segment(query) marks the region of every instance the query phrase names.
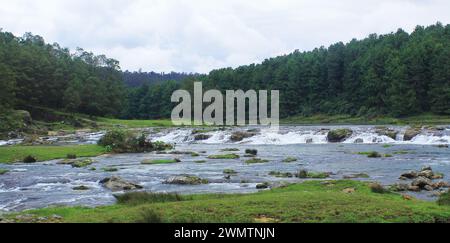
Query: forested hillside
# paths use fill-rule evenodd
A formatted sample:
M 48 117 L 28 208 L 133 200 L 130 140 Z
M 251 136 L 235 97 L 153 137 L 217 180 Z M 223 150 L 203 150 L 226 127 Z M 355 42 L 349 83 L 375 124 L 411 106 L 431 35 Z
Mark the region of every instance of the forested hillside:
M 204 82 L 204 89 L 216 88 L 224 91 L 228 89 L 269 89 L 281 90 L 281 116 L 325 114 L 345 114 L 370 117 L 383 115 L 400 117 L 424 113 L 450 115 L 450 25 L 445 26 L 438 24 L 427 27 L 417 27 L 411 35 L 402 30 L 386 35 L 372 35 L 362 40 L 353 40 L 347 44 L 337 43 L 327 48 L 322 47 L 311 51 L 304 52 L 296 51 L 288 55 L 269 59 L 260 64 L 214 70 L 208 75 L 191 75 L 171 73 L 165 76 L 139 72 L 133 73 L 120 71 L 119 61 L 79 49 L 73 53 L 57 44 L 46 44 L 42 37 L 29 34 L 17 38 L 10 33 L 0 31 L 0 112 L 6 115 L 8 110 L 21 109 L 29 105 L 46 107 L 64 111 L 81 113 L 98 116 L 108 116 L 133 119 L 164 118 L 169 117 L 173 106 L 170 102 L 170 96 L 174 90 L 181 88 L 190 90 L 194 81 L 199 80 Z M 163 81 L 167 78 L 174 81 Z
M 347 44 L 337 43 L 327 48 L 319 48 L 312 51 L 302 52 L 296 51 L 289 55 L 273 58 L 265 61 L 261 64 L 245 66 L 234 69 L 229 68 L 212 71 L 205 79 L 204 86 L 221 90 L 232 89 L 279 89 L 281 94 L 281 107 L 282 117 L 295 115 L 330 114 L 348 114 L 362 116 L 390 115 L 398 117 L 430 112 L 437 114 L 450 115 L 450 25 L 444 26 L 440 23 L 426 28 L 418 26 L 413 33 L 409 34 L 402 30 L 386 35 L 378 35 L 374 34 L 363 40 L 353 40 Z
M 96 56 L 79 48 L 74 55 L 67 48 L 62 48 L 57 44 L 46 44 L 43 38 L 28 33 L 21 37 L 15 37 L 12 33 L 0 32 L 0 110 L 4 111 L 9 108 L 22 107 L 29 105 L 48 107 L 56 109 L 102 116 L 108 115 L 115 116 L 120 115 L 126 103 L 126 95 L 118 61 L 106 57 L 102 55 Z

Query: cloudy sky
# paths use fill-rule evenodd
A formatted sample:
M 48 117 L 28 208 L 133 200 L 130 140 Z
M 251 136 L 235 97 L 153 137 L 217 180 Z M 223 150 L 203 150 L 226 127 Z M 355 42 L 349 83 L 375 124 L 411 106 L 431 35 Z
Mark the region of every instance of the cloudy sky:
M 25 31 L 41 35 L 49 42 L 58 42 L 63 46 L 73 49 L 78 46 L 98 54 L 105 54 L 120 61 L 123 70 L 138 70 L 163 72 L 174 71 L 197 72 L 207 72 L 214 68 L 231 67 L 263 61 L 266 58 L 291 52 L 296 49 L 306 50 L 340 41 L 346 42 L 354 38 L 362 38 L 371 33 L 389 33 L 400 27 L 408 31 L 413 30 L 416 25 L 429 25 L 440 21 L 445 24 L 450 24 L 450 1 L 446 0 L 264 0 L 13 0 L 0 0 L 0 27 L 21 36 Z

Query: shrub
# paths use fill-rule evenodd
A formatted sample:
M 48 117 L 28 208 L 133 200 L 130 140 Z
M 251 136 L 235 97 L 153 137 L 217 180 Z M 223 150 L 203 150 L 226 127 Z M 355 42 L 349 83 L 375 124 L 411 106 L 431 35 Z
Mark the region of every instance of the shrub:
M 24 164 L 25 163 L 33 163 L 37 162 L 37 159 L 34 157 L 30 155 L 26 157 L 23 159 Z
M 181 196 L 177 194 L 161 193 L 139 192 L 130 192 L 132 193 L 128 193 L 120 195 L 114 195 L 114 196 L 117 200 L 118 205 L 119 204 L 126 205 L 130 205 L 134 206 L 144 204 L 171 202 L 184 201 L 185 199 Z
M 386 193 L 387 191 L 381 184 L 377 183 L 371 183 L 369 186 L 369 187 L 373 193 L 378 193 L 383 194 L 381 193 Z
M 109 151 L 117 153 L 137 153 L 159 151 L 167 150 L 173 148 L 172 145 L 161 142 L 155 142 L 153 143 L 147 140 L 146 136 L 143 133 L 139 136 L 131 132 L 122 130 L 113 130 L 108 132 L 99 140 L 98 145 L 105 147 Z
M 437 204 L 442 206 L 447 205 L 447 206 L 450 205 L 450 191 L 447 192 L 442 194 L 441 194 L 437 202 L 437 203 L 439 203 Z
M 141 218 L 135 223 L 152 224 L 163 223 L 163 221 L 160 214 L 156 213 L 154 210 L 150 209 L 143 209 L 143 210 L 141 213 Z

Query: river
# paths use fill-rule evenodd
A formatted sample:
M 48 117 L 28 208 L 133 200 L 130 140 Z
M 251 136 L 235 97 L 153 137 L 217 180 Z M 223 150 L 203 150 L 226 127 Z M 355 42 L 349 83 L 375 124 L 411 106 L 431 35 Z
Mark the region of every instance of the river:
M 386 186 L 399 182 L 399 176 L 404 172 L 420 169 L 425 166 L 431 166 L 433 170 L 444 174 L 447 182 L 450 175 L 450 148 L 436 145 L 450 145 L 450 126 L 444 126 L 437 129 L 425 129 L 410 141 L 404 141 L 403 137 L 406 127 L 394 126 L 388 127 L 398 133 L 395 139 L 378 134 L 374 126 L 281 126 L 279 133 L 261 128 L 235 128 L 205 132 L 208 138 L 202 141 L 195 141 L 195 133 L 192 128 L 146 129 L 150 139 L 176 144 L 176 150 L 197 152 L 201 156 L 162 154 L 155 153 L 107 155 L 94 158 L 96 171 L 92 171 L 88 168 L 73 168 L 68 165 L 57 164 L 60 160 L 49 161 L 32 164 L 0 164 L 0 169 L 5 169 L 11 172 L 0 176 L 0 211 L 15 211 L 61 205 L 75 205 L 92 207 L 113 204 L 115 200 L 111 191 L 102 187 L 98 182 L 103 179 L 115 175 L 144 186 L 144 191 L 161 192 L 175 192 L 183 194 L 206 193 L 249 193 L 256 192 L 256 185 L 265 182 L 285 181 L 294 183 L 303 181 L 295 178 L 279 178 L 268 175 L 271 171 L 288 172 L 294 173 L 301 169 L 319 172 L 331 172 L 331 179 L 341 179 L 345 176 L 361 173 L 365 173 L 371 177 L 357 180 L 377 181 Z M 169 185 L 163 183 L 167 178 L 182 174 L 194 175 L 209 180 L 210 184 L 191 186 Z M 101 133 L 86 134 L 68 138 L 55 137 L 45 138 L 55 142 L 55 146 L 76 143 L 81 144 L 94 143 L 101 137 Z M 354 131 L 352 136 L 339 143 L 327 143 L 328 130 L 345 127 Z M 239 152 L 231 152 L 241 155 L 241 159 L 231 160 L 209 160 L 206 156 L 230 152 L 221 152 L 226 148 L 236 148 Z M 246 149 L 258 149 L 258 157 L 269 161 L 268 163 L 247 165 L 244 156 Z M 142 165 L 141 161 L 148 159 L 168 159 L 179 158 L 182 163 L 159 165 Z M 249 130 L 257 131 L 255 135 L 238 142 L 230 142 L 232 132 Z M 373 159 L 357 153 L 372 151 L 393 156 Z M 435 200 L 430 191 L 412 194 L 424 200 Z M 224 178 L 224 169 L 231 169 L 239 173 L 228 179 Z M 75 186 L 87 186 L 91 190 L 83 191 L 73 191 Z M 287 163 L 281 162 L 288 157 L 298 158 L 297 162 Z M 14 143 L 10 141 L 0 141 L 0 145 L 21 143 L 15 139 Z M 101 168 L 117 168 L 118 172 L 105 172 Z M 207 163 L 197 163 L 203 159 Z

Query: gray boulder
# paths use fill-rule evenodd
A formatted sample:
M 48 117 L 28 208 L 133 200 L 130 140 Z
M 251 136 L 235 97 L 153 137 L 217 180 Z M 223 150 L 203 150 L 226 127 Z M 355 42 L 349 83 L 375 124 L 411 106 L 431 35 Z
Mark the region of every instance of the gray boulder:
M 123 180 L 122 178 L 113 176 L 114 177 L 106 178 L 100 182 L 104 187 L 110 190 L 115 192 L 118 191 L 124 191 L 133 190 L 142 189 L 143 187 L 139 185 Z

